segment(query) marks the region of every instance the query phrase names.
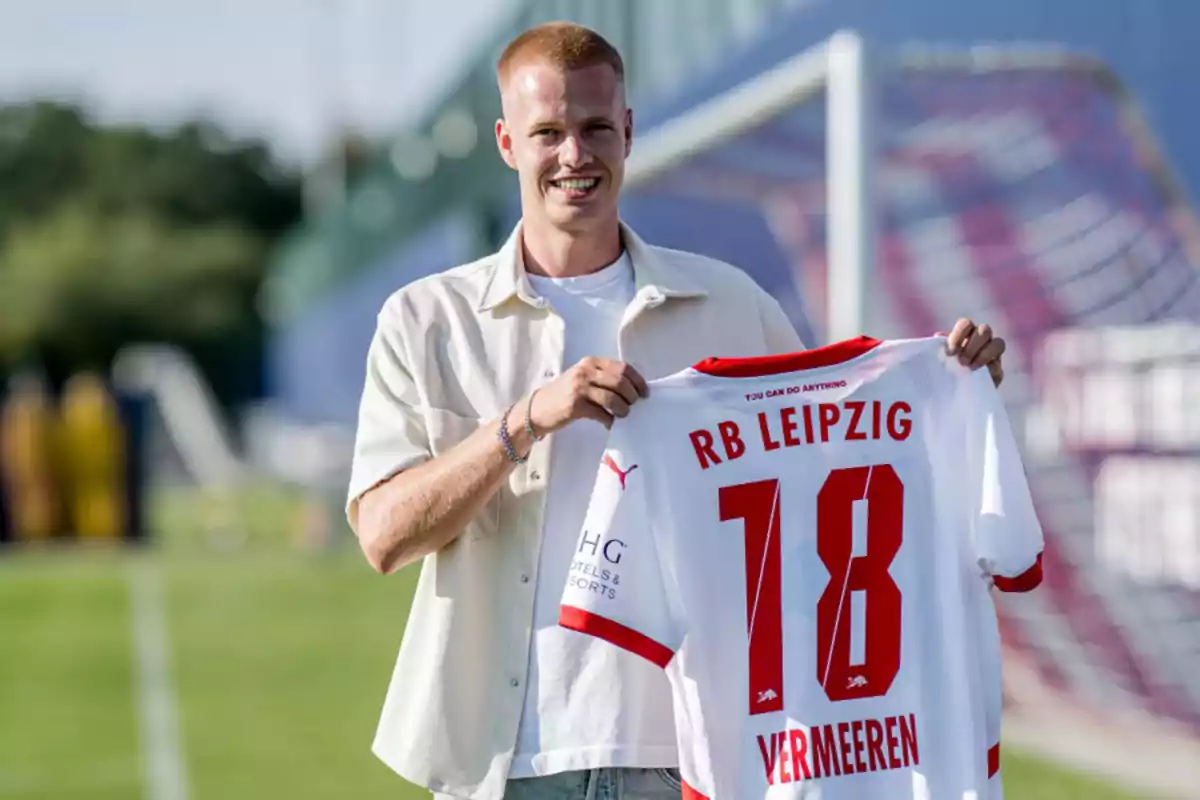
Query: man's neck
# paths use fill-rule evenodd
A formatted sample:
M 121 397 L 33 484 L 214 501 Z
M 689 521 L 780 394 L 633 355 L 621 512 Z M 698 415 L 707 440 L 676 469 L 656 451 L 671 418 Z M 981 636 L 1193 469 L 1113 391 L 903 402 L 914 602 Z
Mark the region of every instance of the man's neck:
M 582 234 L 563 231 L 550 226 L 531 225 L 527 220 L 522 227 L 522 246 L 525 269 L 531 274 L 557 278 L 574 277 L 593 273 L 616 261 L 621 256 L 622 248 L 619 224 L 615 221 L 599 230 Z

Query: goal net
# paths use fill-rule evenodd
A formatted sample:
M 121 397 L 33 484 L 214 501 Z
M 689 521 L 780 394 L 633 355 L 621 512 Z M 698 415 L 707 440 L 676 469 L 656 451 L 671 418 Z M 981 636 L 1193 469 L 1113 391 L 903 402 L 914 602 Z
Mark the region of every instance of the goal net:
M 637 138 L 628 168 L 625 217 L 655 241 L 714 255 L 738 264 L 781 301 L 807 343 L 818 344 L 863 332 L 878 337 L 918 336 L 947 329 L 959 315 L 990 323 L 1008 342 L 1002 392 L 1019 435 L 1046 539 L 1046 581 L 1036 593 L 1000 598 L 1010 674 L 1031 674 L 1040 688 L 1120 726 L 1135 717 L 1200 740 L 1200 413 L 1200 239 L 1192 209 L 1130 94 L 1106 65 L 1053 48 L 1000 46 L 968 50 L 913 48 L 875 54 L 852 34 L 842 34 Z

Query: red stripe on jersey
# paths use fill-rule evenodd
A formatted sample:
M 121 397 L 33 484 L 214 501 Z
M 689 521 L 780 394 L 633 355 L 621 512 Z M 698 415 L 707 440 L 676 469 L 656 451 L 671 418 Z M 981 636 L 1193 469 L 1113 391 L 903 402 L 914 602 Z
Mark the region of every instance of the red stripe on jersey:
M 701 793 L 689 785 L 686 780 L 682 780 L 682 796 L 681 800 L 711 800 L 707 796 Z
M 1018 593 L 1031 591 L 1039 586 L 1043 579 L 1043 554 L 1039 553 L 1033 566 L 1017 576 L 1010 578 L 997 575 L 993 577 L 994 586 L 1001 591 Z
M 674 655 L 674 650 L 639 632 L 610 619 L 576 607 L 563 605 L 560 611 L 559 625 L 563 627 L 603 639 L 628 651 L 640 656 L 665 669 Z
M 693 365 L 693 369 L 699 372 L 720 377 L 741 378 L 765 376 L 835 365 L 851 360 L 868 352 L 882 343 L 878 340 L 864 335 L 818 348 L 791 353 L 739 358 L 707 358 Z

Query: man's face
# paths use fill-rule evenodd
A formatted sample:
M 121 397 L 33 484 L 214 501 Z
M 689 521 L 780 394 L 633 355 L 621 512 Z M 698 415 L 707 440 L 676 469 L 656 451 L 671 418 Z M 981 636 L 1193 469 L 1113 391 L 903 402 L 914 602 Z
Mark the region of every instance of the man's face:
M 565 72 L 541 61 L 517 66 L 502 91 L 503 118 L 496 123 L 497 144 L 506 163 L 518 172 L 524 217 L 540 217 L 558 229 L 581 233 L 616 218 L 625 160 L 631 150 L 632 114 L 625 106 L 624 91 L 611 66 L 599 65 Z

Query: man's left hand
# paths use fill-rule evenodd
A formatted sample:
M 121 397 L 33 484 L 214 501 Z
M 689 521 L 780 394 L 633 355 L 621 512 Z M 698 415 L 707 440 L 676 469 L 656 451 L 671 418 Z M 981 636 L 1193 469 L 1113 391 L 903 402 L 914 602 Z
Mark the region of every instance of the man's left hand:
M 967 318 L 960 318 L 948 336 L 948 347 L 951 355 L 957 355 L 960 363 L 973 369 L 986 366 L 992 378 L 994 385 L 998 387 L 1002 382 L 1004 373 L 1001 358 L 1006 348 L 1004 339 L 993 335 L 992 329 L 986 324 L 977 324 Z

